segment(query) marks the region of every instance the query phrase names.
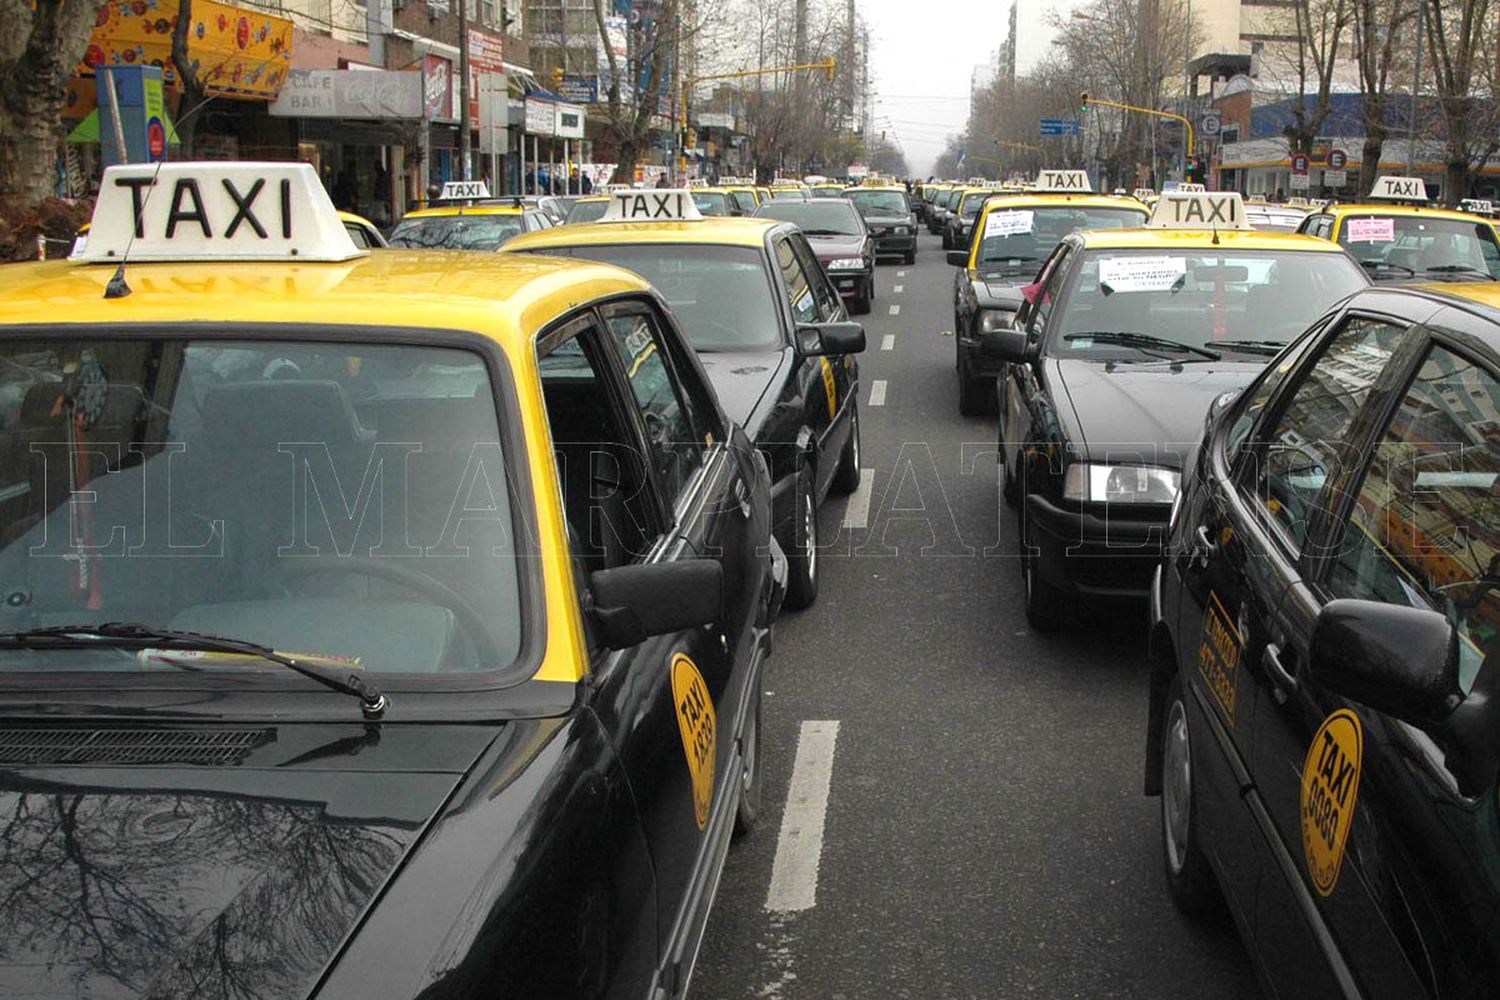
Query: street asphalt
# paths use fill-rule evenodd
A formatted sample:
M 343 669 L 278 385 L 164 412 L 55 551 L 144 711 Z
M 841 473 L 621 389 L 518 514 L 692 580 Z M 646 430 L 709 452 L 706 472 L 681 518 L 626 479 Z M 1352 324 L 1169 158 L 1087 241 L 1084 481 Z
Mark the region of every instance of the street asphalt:
M 1051 638 L 1029 631 L 1023 614 L 1014 514 L 999 501 L 994 418 L 963 418 L 956 408 L 951 269 L 936 237 L 923 234 L 915 266 L 882 263 L 861 366 L 860 413 L 867 494 L 830 498 L 819 515 L 822 550 L 820 596 L 812 608 L 778 622 L 765 711 L 764 811 L 759 828 L 731 850 L 692 985 L 692 997 L 783 1000 L 880 1000 L 884 998 L 1248 998 L 1260 995 L 1249 960 L 1228 918 L 1196 924 L 1178 914 L 1169 900 L 1162 872 L 1158 801 L 1141 795 L 1147 682 L 1143 605 L 1082 607 L 1072 625 Z M 785 825 L 795 758 L 799 777 Z

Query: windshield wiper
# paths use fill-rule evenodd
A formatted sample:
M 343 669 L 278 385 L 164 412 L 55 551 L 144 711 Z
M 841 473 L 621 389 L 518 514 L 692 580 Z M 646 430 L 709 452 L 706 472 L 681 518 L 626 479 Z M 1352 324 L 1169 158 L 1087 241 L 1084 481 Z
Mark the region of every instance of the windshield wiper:
M 1286 345 L 1287 341 L 1244 339 L 1240 340 L 1214 340 L 1214 346 L 1234 349 L 1251 353 L 1274 355 L 1280 352 Z
M 1462 264 L 1449 264 L 1423 268 L 1423 272 L 1427 274 L 1446 274 L 1467 276 L 1472 275 L 1478 276 L 1480 280 L 1490 280 L 1490 274 L 1485 270 Z
M 1150 349 L 1169 350 L 1196 354 L 1213 361 L 1220 360 L 1221 354 L 1202 347 L 1178 341 L 1135 332 L 1123 331 L 1097 331 L 1066 335 L 1064 341 L 1085 340 L 1097 341 L 1101 343 L 1135 347 L 1145 350 Z
M 180 630 L 163 629 L 137 623 L 113 622 L 109 623 L 44 627 L 0 634 L 0 648 L 47 649 L 105 646 L 226 653 L 253 656 L 288 668 L 331 689 L 354 695 L 360 699 L 362 712 L 369 718 L 379 718 L 389 706 L 389 699 L 373 685 L 351 670 L 347 672 L 297 658 L 250 641 Z
M 1367 269 L 1384 269 L 1399 270 L 1403 271 L 1409 275 L 1416 275 L 1415 269 L 1406 266 L 1378 259 L 1363 259 L 1358 262 Z
M 803 229 L 804 235 L 811 236 L 852 236 L 856 234 L 827 229 Z

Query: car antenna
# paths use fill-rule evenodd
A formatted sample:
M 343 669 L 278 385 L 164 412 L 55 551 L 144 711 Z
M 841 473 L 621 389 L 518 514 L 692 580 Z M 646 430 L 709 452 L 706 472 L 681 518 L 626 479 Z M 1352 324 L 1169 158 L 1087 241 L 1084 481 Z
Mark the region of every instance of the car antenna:
M 125 267 L 137 233 L 141 230 L 145 208 L 156 187 L 163 160 L 158 160 L 149 188 L 141 199 L 132 224 L 130 236 L 122 253 L 120 262 L 107 284 L 103 297 L 107 300 L 122 298 L 131 294 L 132 290 L 127 281 L 125 274 Z
M 1216 226 L 1212 226 L 1212 237 L 1211 244 L 1215 246 L 1220 245 L 1220 241 Z

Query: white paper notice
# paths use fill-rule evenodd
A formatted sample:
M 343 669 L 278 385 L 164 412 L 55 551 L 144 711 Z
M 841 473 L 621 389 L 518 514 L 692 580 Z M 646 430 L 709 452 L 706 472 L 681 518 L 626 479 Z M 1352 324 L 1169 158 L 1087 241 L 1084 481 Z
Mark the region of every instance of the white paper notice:
M 1099 282 L 1101 286 L 1107 286 L 1111 293 L 1168 290 L 1185 277 L 1187 262 L 1183 257 L 1156 257 L 1128 256 L 1101 259 L 1099 265 Z
M 1347 241 L 1352 242 L 1394 242 L 1394 218 L 1352 218 L 1347 221 Z
M 984 236 L 988 238 L 998 236 L 1007 236 L 1032 233 L 1034 225 L 1034 211 L 1014 210 L 1010 211 L 993 212 L 987 215 Z

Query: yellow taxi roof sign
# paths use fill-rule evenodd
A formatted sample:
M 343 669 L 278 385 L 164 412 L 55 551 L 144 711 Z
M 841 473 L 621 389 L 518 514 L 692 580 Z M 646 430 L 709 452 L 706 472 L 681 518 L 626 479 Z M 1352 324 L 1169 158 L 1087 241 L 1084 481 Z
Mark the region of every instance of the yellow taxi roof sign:
M 1425 184 L 1420 178 L 1393 176 L 1384 176 L 1377 178 L 1369 196 L 1370 200 L 1427 201 L 1428 195 Z
M 363 256 L 368 252 L 354 244 L 312 165 L 304 163 L 218 161 L 119 165 L 105 168 L 86 241 L 71 259 L 84 263 L 192 261 L 288 261 L 339 262 Z
M 1247 230 L 1252 228 L 1246 217 L 1242 196 L 1237 192 L 1196 192 L 1175 190 L 1161 193 L 1146 228 L 1155 229 L 1206 229 Z
M 1039 193 L 1092 193 L 1093 189 L 1086 172 L 1082 170 L 1060 170 L 1042 169 L 1033 189 Z
M 697 206 L 690 189 L 647 189 L 612 192 L 610 204 L 599 222 L 698 221 L 704 218 Z
M 1156 196 L 1155 190 L 1151 188 L 1141 187 L 1136 187 L 1132 193 L 1132 197 L 1142 201 Z

